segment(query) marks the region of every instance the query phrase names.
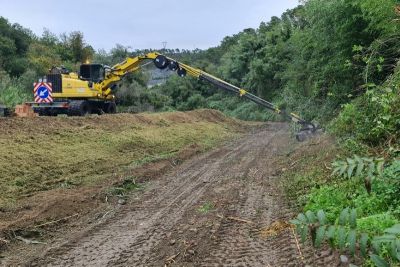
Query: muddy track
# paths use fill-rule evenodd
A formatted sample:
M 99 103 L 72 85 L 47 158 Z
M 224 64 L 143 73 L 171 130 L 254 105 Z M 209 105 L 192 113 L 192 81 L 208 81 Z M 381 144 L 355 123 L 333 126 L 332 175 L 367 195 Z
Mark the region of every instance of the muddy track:
M 302 252 L 299 252 L 291 227 L 286 227 L 272 235 L 266 235 L 262 232 L 274 223 L 287 221 L 293 215 L 286 207 L 282 195 L 276 185 L 282 165 L 281 161 L 287 151 L 294 146 L 288 134 L 288 125 L 274 122 L 238 140 L 208 153 L 196 157 L 177 167 L 172 171 L 149 182 L 144 193 L 137 199 L 131 201 L 105 222 L 85 231 L 70 236 L 67 241 L 49 248 L 41 257 L 27 264 L 41 266 L 222 266 L 303 266 L 307 264 L 333 267 L 334 257 L 328 252 L 318 255 L 310 248 L 301 247 Z M 205 204 L 209 204 L 210 210 L 199 210 Z

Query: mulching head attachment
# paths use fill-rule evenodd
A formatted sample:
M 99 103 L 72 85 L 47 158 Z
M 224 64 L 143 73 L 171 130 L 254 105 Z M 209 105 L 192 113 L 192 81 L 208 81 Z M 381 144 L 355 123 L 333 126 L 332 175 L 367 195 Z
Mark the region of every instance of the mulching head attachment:
M 300 142 L 303 142 L 312 138 L 322 133 L 323 133 L 323 129 L 320 127 L 312 123 L 308 122 L 305 122 L 301 123 L 302 127 L 296 134 L 296 140 Z

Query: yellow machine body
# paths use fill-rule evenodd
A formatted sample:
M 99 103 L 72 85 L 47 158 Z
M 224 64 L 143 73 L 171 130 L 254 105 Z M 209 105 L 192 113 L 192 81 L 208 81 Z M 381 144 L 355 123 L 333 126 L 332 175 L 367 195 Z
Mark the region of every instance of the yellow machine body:
M 67 75 L 63 74 L 62 75 L 62 85 L 61 92 L 59 92 L 53 93 L 53 98 L 57 99 L 58 98 L 64 99 L 69 98 L 97 98 L 98 94 L 98 92 L 89 87 L 89 83 L 87 81 L 83 81 L 79 79 L 77 74 L 73 73 Z

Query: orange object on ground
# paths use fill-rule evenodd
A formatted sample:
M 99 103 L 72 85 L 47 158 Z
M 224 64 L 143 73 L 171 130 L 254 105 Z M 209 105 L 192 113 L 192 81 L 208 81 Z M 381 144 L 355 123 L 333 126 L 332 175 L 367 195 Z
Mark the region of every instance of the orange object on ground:
M 35 113 L 34 112 L 31 106 L 26 104 L 22 104 L 24 105 L 17 105 L 15 108 L 15 113 L 17 117 L 35 117 L 39 115 Z

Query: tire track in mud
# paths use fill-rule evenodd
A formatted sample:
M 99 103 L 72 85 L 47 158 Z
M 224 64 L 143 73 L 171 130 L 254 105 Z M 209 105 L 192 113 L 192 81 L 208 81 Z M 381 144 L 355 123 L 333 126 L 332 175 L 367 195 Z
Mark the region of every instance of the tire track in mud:
M 276 202 L 275 191 L 271 186 L 266 185 L 264 181 L 269 181 L 277 170 L 277 166 L 274 166 L 278 153 L 278 149 L 285 149 L 285 144 L 281 142 L 282 136 L 288 138 L 287 132 L 288 128 L 284 127 L 267 138 L 264 137 L 265 133 L 260 133 L 256 135 L 256 141 L 254 145 L 248 148 L 245 154 L 251 160 L 245 169 L 245 177 L 247 180 L 247 186 L 243 186 L 239 191 L 239 195 L 238 202 L 233 213 L 229 214 L 239 218 L 244 218 L 254 223 L 251 224 L 238 224 L 232 221 L 224 221 L 221 226 L 220 233 L 221 238 L 214 248 L 212 248 L 209 256 L 203 261 L 202 266 L 295 266 L 300 265 L 297 257 L 296 248 L 290 239 L 279 236 L 279 241 L 272 239 L 265 239 L 260 236 L 260 229 L 276 221 L 286 218 L 289 214 L 284 209 L 283 203 Z M 284 246 L 288 248 L 288 254 L 281 250 Z M 281 248 L 280 243 L 284 244 Z
M 278 158 L 281 152 L 291 147 L 287 124 L 279 123 L 270 123 L 265 127 L 214 151 L 196 157 L 182 164 L 172 172 L 152 181 L 139 200 L 129 204 L 104 223 L 78 235 L 56 248 L 48 250 L 42 258 L 32 264 L 51 266 L 164 266 L 165 260 L 176 247 L 166 249 L 170 232 L 177 232 L 179 226 L 187 224 L 189 220 L 196 220 L 196 212 L 201 201 L 215 196 L 228 205 L 219 207 L 218 212 L 224 216 L 216 224 L 213 234 L 209 234 L 207 229 L 202 229 L 191 237 L 199 247 L 203 247 L 202 253 L 188 257 L 176 249 L 177 257 L 172 265 L 183 266 L 300 266 L 305 264 L 300 260 L 295 240 L 289 228 L 272 237 L 265 238 L 260 235 L 261 229 L 277 221 L 290 219 L 292 215 L 285 205 L 282 197 L 274 185 L 276 174 L 280 169 Z M 240 223 L 226 219 L 229 215 L 251 221 L 253 223 Z M 319 258 L 318 265 L 327 266 L 332 259 L 324 255 Z M 304 254 L 308 257 L 316 258 L 312 249 L 308 249 Z

